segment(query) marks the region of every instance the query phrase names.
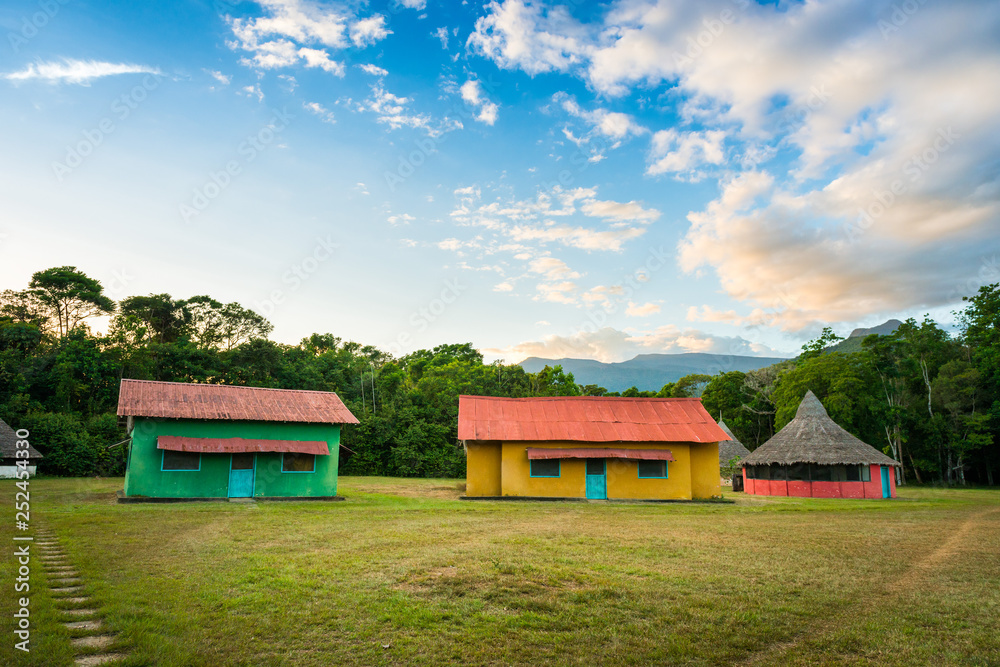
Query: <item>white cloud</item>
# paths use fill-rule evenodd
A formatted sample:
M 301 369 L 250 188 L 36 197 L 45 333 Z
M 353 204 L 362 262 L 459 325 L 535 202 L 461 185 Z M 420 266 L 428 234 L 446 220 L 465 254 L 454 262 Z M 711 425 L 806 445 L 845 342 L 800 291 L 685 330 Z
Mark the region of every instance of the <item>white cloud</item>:
M 359 48 L 375 43 L 390 33 L 385 27 L 385 17 L 378 15 L 362 18 L 353 17 L 341 8 L 316 3 L 309 0 L 258 0 L 264 15 L 259 17 L 226 18 L 236 40 L 228 43 L 231 48 L 247 51 L 250 55 L 242 60 L 245 65 L 265 70 L 300 65 L 310 68 L 318 68 L 340 77 L 344 76 L 344 64 L 331 58 L 327 49 L 345 49 L 352 43 Z
M 626 315 L 634 317 L 644 317 L 661 312 L 661 307 L 657 304 L 650 302 L 640 305 L 629 300 L 626 310 Z
M 415 220 L 415 217 L 405 213 L 401 214 L 388 216 L 387 221 L 392 225 L 405 225 Z
M 245 19 L 235 18 L 229 19 L 231 29 L 244 47 L 251 51 L 265 42 L 260 41 L 273 37 L 288 38 L 300 43 L 318 43 L 335 48 L 347 47 L 346 26 L 349 17 L 333 9 L 323 7 L 307 0 L 261 0 L 258 2 L 266 16 Z
M 740 337 L 717 336 L 693 329 L 682 330 L 672 326 L 664 326 L 645 332 L 629 333 L 608 327 L 595 330 L 584 330 L 568 336 L 550 335 L 539 341 L 524 342 L 504 348 L 491 348 L 483 351 L 488 354 L 499 356 L 510 362 L 518 362 L 532 356 L 551 359 L 568 358 L 587 358 L 609 363 L 626 361 L 640 354 L 699 352 L 719 355 L 717 368 L 705 369 L 710 372 L 716 370 L 727 370 L 726 357 L 730 355 L 767 356 L 781 356 L 769 347 L 748 341 Z
M 789 331 L 802 331 L 820 323 L 856 321 L 867 316 L 896 314 L 905 309 L 929 308 L 953 303 L 965 293 L 962 287 L 986 257 L 998 251 L 994 220 L 1000 220 L 1000 205 L 992 201 L 955 210 L 932 192 L 913 191 L 909 200 L 901 200 L 880 219 L 863 228 L 853 219 L 837 214 L 838 199 L 830 194 L 837 182 L 819 191 L 798 195 L 779 188 L 767 172 L 748 172 L 729 182 L 720 197 L 701 211 L 689 215 L 692 226 L 679 246 L 679 263 L 689 273 L 707 265 L 713 268 L 727 295 L 752 307 L 747 315 L 704 310 L 688 314 L 691 318 L 750 326 L 777 326 Z M 896 229 L 891 216 L 906 215 L 906 228 Z
M 461 86 L 460 91 L 462 99 L 468 104 L 478 110 L 476 117 L 477 120 L 491 126 L 495 123 L 498 113 L 498 105 L 486 98 L 483 93 L 481 85 L 478 80 L 470 79 Z
M 576 283 L 568 281 L 548 282 L 544 282 L 537 285 L 537 291 L 534 300 L 565 304 L 572 304 L 576 303 L 576 294 L 578 287 Z
M 592 217 L 598 217 L 622 222 L 626 221 L 653 222 L 659 218 L 661 214 L 657 209 L 645 209 L 637 201 L 621 202 L 589 199 L 583 203 L 582 209 L 585 214 Z
M 385 17 L 381 15 L 375 15 L 355 22 L 351 25 L 350 34 L 352 42 L 358 47 L 362 47 L 374 44 L 388 36 L 391 32 L 385 26 Z
M 660 215 L 658 210 L 644 208 L 640 202 L 619 202 L 597 199 L 597 188 L 552 189 L 527 200 L 497 198 L 488 202 L 481 201 L 483 194 L 479 186 L 471 185 L 454 190 L 457 202 L 450 216 L 457 226 L 475 229 L 474 245 L 448 238 L 449 249 L 466 252 L 472 248 L 481 255 L 509 256 L 509 263 L 528 276 L 542 276 L 542 282 L 536 285 L 534 299 L 552 302 L 579 305 L 592 301 L 600 287 L 587 291 L 575 282 L 584 277 L 584 273 L 568 265 L 563 259 L 552 256 L 551 245 L 596 252 L 620 252 L 629 241 L 640 238 Z
M 333 113 L 322 105 L 315 102 L 303 103 L 304 108 L 321 119 L 320 121 L 331 124 L 335 124 L 336 121 Z
M 461 249 L 464 245 L 462 241 L 456 238 L 449 238 L 444 240 L 437 243 L 437 247 L 443 250 L 457 251 Z
M 474 32 L 470 36 L 467 43 L 470 48 L 494 60 L 499 66 L 510 69 L 520 68 L 532 75 L 555 70 L 564 71 L 572 66 L 583 62 L 583 54 L 588 51 L 591 38 L 584 28 L 571 17 L 567 8 L 558 5 L 547 9 L 539 4 L 530 5 L 520 0 L 507 0 L 503 2 L 490 2 L 486 8 L 486 15 L 476 20 Z
M 567 15 L 513 0 L 489 5 L 468 45 L 502 67 L 519 68 L 532 75 L 548 71 L 567 72 L 609 99 L 641 88 L 667 86 L 681 120 L 677 127 L 654 135 L 647 172 L 691 180 L 717 174 L 728 181 L 719 199 L 689 216 L 691 226 L 680 248 L 681 263 L 688 271 L 713 270 L 728 295 L 746 306 L 733 320 L 799 330 L 817 320 L 832 322 L 956 304 L 969 278 L 1000 249 L 1000 172 L 993 168 L 1000 153 L 1000 97 L 992 93 L 1000 76 L 1000 7 L 971 0 L 916 4 L 900 21 L 897 5 L 852 0 L 792 3 L 734 3 L 730 0 L 614 2 L 592 23 L 584 26 Z M 791 166 L 767 167 L 778 151 L 791 160 Z M 746 169 L 739 179 L 725 169 Z
M 625 292 L 624 285 L 597 285 L 583 294 L 582 298 L 585 304 L 592 306 L 599 305 L 609 311 L 613 310 L 621 299 Z
M 596 230 L 584 227 L 565 225 L 539 226 L 529 225 L 514 225 L 509 228 L 509 235 L 513 240 L 522 242 L 531 241 L 539 241 L 543 243 L 559 243 L 566 246 L 592 251 L 621 251 L 626 242 L 642 236 L 645 232 L 644 228 L 636 227 Z
M 298 50 L 298 55 L 305 61 L 306 67 L 313 68 L 319 68 L 341 78 L 345 75 L 345 68 L 343 63 L 331 60 L 329 54 L 324 50 L 308 48 L 303 47 Z
M 49 62 L 41 61 L 30 64 L 23 70 L 1 74 L 0 77 L 15 82 L 38 80 L 54 83 L 64 83 L 82 85 L 88 85 L 95 79 L 110 76 L 129 74 L 150 74 L 163 76 L 159 69 L 143 65 L 89 60 L 64 59 L 60 62 Z
M 229 85 L 232 77 L 228 75 L 226 75 L 219 71 L 205 69 L 204 71 L 211 76 L 222 85 L 225 86 Z
M 387 70 L 373 64 L 362 64 L 357 66 L 366 73 L 375 76 L 383 77 L 388 74 Z
M 647 225 L 659 217 L 661 213 L 655 209 L 645 209 L 635 201 L 625 203 L 596 199 L 596 188 L 578 188 L 570 190 L 555 189 L 550 193 L 541 193 L 533 200 L 479 203 L 480 193 L 477 189 L 461 189 L 460 205 L 451 212 L 452 219 L 464 225 L 485 227 L 496 234 L 518 242 L 556 243 L 585 250 L 619 252 L 625 243 L 646 233 Z M 580 216 L 584 219 L 603 219 L 605 224 L 597 228 L 582 224 L 558 224 L 547 218 Z
M 443 26 L 437 28 L 434 34 L 440 40 L 442 48 L 446 50 L 448 49 L 449 40 L 449 36 L 448 29 Z
M 584 120 L 591 127 L 590 135 L 599 134 L 610 139 L 621 140 L 630 135 L 640 135 L 649 131 L 637 122 L 630 115 L 620 112 L 613 112 L 603 108 L 597 108 L 593 110 L 586 110 L 580 107 L 575 98 L 565 93 L 560 92 L 553 95 L 553 101 L 573 117 Z
M 399 0 L 399 4 L 408 9 L 413 9 L 418 11 L 422 10 L 426 8 L 426 0 Z
M 237 94 L 247 97 L 257 97 L 258 101 L 262 102 L 264 98 L 264 94 L 261 89 L 259 83 L 242 87 Z
M 354 189 L 361 194 L 366 196 L 370 194 L 370 193 L 365 183 L 359 181 L 354 187 Z
M 393 130 L 405 127 L 420 129 L 430 136 L 435 137 L 450 131 L 461 129 L 462 125 L 460 121 L 447 118 L 436 122 L 429 114 L 413 112 L 409 107 L 412 100 L 406 97 L 398 96 L 386 90 L 380 81 L 371 87 L 372 93 L 367 99 L 359 103 L 355 107 L 357 111 L 376 114 L 377 122 L 388 125 Z
M 564 261 L 551 257 L 540 257 L 530 262 L 528 266 L 528 270 L 533 273 L 544 275 L 548 280 L 563 280 L 580 278 L 581 274 L 571 269 Z
M 727 134 L 721 130 L 682 133 L 672 128 L 656 132 L 653 136 L 650 157 L 651 163 L 648 167 L 646 173 L 652 175 L 671 173 L 693 180 L 700 180 L 705 174 L 699 170 L 706 165 L 722 165 L 725 161 L 723 143 Z

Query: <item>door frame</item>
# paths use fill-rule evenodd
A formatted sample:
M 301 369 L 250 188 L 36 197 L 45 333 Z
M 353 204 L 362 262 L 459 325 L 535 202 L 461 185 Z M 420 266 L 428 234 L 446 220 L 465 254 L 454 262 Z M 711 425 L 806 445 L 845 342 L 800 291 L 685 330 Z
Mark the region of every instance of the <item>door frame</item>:
M 607 463 L 606 459 L 585 459 L 585 496 L 587 499 L 602 500 L 607 500 Z M 590 497 L 589 479 L 592 477 L 596 478 L 600 477 L 602 479 L 603 495 L 599 497 Z M 591 462 L 596 460 L 600 460 L 604 469 L 601 474 L 591 474 L 587 472 L 587 468 Z
M 248 497 L 252 498 L 254 496 L 256 476 L 256 452 L 237 452 L 240 454 L 250 454 L 253 458 L 253 464 L 251 468 L 250 467 L 251 477 L 250 492 L 248 496 L 232 496 L 232 488 L 233 458 L 236 454 L 232 452 L 230 459 L 230 472 L 227 487 L 227 498 L 240 497 Z

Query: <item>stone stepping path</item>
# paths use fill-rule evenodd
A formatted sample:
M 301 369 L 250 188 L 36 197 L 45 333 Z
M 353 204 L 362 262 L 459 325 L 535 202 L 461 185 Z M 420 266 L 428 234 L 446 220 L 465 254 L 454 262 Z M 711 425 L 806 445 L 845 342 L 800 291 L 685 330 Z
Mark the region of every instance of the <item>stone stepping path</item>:
M 94 648 L 101 649 L 106 648 L 112 644 L 115 640 L 114 635 L 90 635 L 70 640 L 72 645 L 79 648 Z
M 127 656 L 123 654 L 113 653 L 107 653 L 78 657 L 75 661 L 75 665 L 82 667 L 89 667 L 107 664 L 108 663 L 123 659 Z
M 64 622 L 63 625 L 69 629 L 90 630 L 96 630 L 101 629 L 103 623 L 99 618 L 94 620 L 89 620 L 69 622 Z
M 40 553 L 38 558 L 47 574 L 49 587 L 60 612 L 67 620 L 62 621 L 63 626 L 75 633 L 85 633 L 70 640 L 73 647 L 85 653 L 76 657 L 75 664 L 83 667 L 103 665 L 125 659 L 127 654 L 104 651 L 115 643 L 117 636 L 105 632 L 103 621 L 99 616 L 99 611 L 86 605 L 93 600 L 84 593 L 83 579 L 68 560 L 56 536 L 48 530 L 38 531 L 35 545 Z M 82 607 L 67 607 L 67 605 L 85 605 Z
M 71 616 L 89 616 L 94 615 L 98 613 L 96 609 L 82 608 L 75 609 L 67 609 L 61 610 L 61 613 Z M 84 601 L 89 601 L 89 598 L 85 598 Z

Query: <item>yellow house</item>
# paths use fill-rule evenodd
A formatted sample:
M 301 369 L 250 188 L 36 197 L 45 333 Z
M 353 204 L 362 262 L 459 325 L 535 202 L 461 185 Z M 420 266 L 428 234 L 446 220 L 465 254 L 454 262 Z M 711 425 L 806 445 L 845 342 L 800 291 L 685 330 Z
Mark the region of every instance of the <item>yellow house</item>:
M 705 499 L 720 495 L 718 443 L 729 439 L 696 398 L 547 397 L 533 398 L 502 398 L 478 396 L 460 396 L 457 438 L 463 442 L 467 456 L 467 497 L 498 497 L 618 499 L 652 500 Z

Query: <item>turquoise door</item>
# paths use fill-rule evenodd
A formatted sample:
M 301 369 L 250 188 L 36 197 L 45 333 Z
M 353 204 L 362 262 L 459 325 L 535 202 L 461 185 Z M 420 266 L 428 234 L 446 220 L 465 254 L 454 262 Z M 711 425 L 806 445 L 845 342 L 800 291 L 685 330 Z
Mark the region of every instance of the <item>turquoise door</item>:
M 252 497 L 254 488 L 254 475 L 255 455 L 252 453 L 237 453 L 232 455 L 229 485 L 229 497 Z
M 586 464 L 586 498 L 591 499 L 607 499 L 606 486 L 606 467 L 604 459 L 587 459 Z
M 881 469 L 881 474 L 882 488 L 883 498 L 890 498 L 891 496 L 890 492 L 889 475 L 889 469 L 883 466 Z

